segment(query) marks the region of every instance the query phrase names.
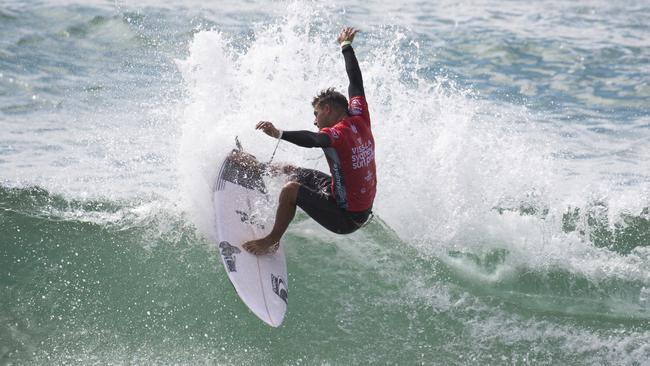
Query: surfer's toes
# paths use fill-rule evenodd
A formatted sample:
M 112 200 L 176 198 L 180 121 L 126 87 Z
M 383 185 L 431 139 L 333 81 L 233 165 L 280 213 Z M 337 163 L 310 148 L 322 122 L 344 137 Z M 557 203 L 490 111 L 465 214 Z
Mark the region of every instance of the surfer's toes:
M 268 238 L 263 238 L 256 240 L 250 241 L 243 244 L 243 248 L 249 252 L 256 255 L 273 254 L 279 247 L 279 241 L 274 241 Z

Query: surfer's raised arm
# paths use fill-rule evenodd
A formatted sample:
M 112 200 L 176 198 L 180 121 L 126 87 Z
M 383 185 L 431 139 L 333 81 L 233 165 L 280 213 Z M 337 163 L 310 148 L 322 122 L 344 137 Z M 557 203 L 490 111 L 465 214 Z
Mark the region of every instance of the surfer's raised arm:
M 348 95 L 351 100 L 355 97 L 361 97 L 365 98 L 362 76 L 358 61 L 351 44 L 359 30 L 352 27 L 344 27 L 338 36 L 337 40 L 340 44 L 345 61 L 346 72 L 349 80 Z M 348 113 L 347 102 L 342 95 L 339 99 L 336 91 L 332 88 L 321 91 L 320 95 L 316 97 L 312 103 L 314 110 L 315 119 L 314 123 L 320 130 L 325 127 L 330 127 L 331 123 L 343 119 Z M 319 132 L 317 133 L 303 130 L 297 131 L 285 131 L 281 132 L 270 121 L 259 121 L 255 128 L 261 130 L 270 136 L 282 139 L 302 147 L 318 147 L 325 148 L 331 146 L 331 140 L 327 133 Z M 359 107 L 359 103 L 356 103 L 350 107 Z M 323 124 L 325 118 L 320 118 L 327 116 L 327 122 Z M 341 108 L 331 108 L 338 105 Z M 330 116 L 334 116 L 333 120 Z
M 342 52 L 344 56 L 346 71 L 349 79 L 348 96 L 351 98 L 355 96 L 361 96 L 365 97 L 363 86 L 363 81 L 361 71 L 353 49 L 351 45 L 358 30 L 352 27 L 344 27 L 340 33 L 337 39 L 342 48 Z

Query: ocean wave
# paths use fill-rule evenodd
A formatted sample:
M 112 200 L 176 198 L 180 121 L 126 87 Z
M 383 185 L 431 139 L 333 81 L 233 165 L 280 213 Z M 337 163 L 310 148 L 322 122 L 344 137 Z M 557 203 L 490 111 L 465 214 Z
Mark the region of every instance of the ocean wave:
M 614 215 L 610 215 L 607 201 L 598 200 L 590 203 L 583 207 L 567 207 L 561 218 L 562 229 L 563 233 L 578 233 L 583 240 L 591 243 L 598 248 L 604 248 L 623 255 L 629 254 L 636 248 L 650 247 L 650 207 L 645 207 L 638 209 L 638 213 L 620 212 Z M 550 210 L 548 204 L 532 197 L 528 197 L 523 200 L 502 201 L 492 209 L 502 214 L 506 211 L 515 212 L 521 215 L 538 217 L 542 221 L 548 217 Z
M 138 228 L 150 228 L 166 226 L 171 230 L 192 227 L 183 217 L 178 208 L 159 197 L 151 196 L 118 201 L 95 199 L 71 199 L 62 195 L 51 193 L 39 186 L 23 187 L 12 187 L 0 186 L 0 209 L 6 213 L 36 220 L 38 223 L 54 225 L 58 223 L 74 223 L 91 225 L 99 230 L 122 231 Z

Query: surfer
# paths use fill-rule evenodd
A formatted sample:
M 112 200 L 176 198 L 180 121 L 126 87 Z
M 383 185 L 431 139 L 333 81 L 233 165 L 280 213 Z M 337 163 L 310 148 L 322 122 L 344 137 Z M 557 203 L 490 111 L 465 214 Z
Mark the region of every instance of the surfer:
M 376 190 L 375 144 L 371 129 L 368 107 L 366 102 L 361 71 L 353 49 L 351 45 L 358 30 L 351 27 L 343 27 L 337 39 L 340 44 L 349 81 L 348 94 L 350 100 L 333 88 L 322 90 L 312 101 L 315 116 L 314 125 L 318 128 L 318 132 L 304 131 L 281 131 L 268 121 L 261 121 L 256 124 L 256 128 L 273 137 L 285 140 L 299 146 L 309 148 L 318 147 L 322 148 L 328 163 L 331 176 L 319 171 L 287 165 L 271 167 L 274 171 L 290 175 L 290 180 L 281 190 L 275 221 L 272 231 L 266 237 L 244 243 L 243 247 L 251 253 L 259 255 L 272 252 L 294 217 L 297 205 L 302 208 L 307 214 L 328 230 L 341 234 L 349 234 L 360 228 L 370 216 Z

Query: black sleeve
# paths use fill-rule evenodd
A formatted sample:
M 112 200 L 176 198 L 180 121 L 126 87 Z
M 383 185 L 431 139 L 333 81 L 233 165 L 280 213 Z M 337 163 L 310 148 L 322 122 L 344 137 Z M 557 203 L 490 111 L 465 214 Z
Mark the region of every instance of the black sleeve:
M 331 143 L 329 135 L 322 133 L 316 133 L 309 131 L 302 130 L 300 131 L 283 131 L 281 139 L 292 143 L 302 147 L 329 147 Z
M 350 98 L 356 96 L 365 96 L 361 71 L 356 57 L 353 49 L 351 45 L 347 45 L 342 48 L 342 52 L 344 56 L 346 70 L 348 77 L 350 83 L 348 89 L 348 94 Z

